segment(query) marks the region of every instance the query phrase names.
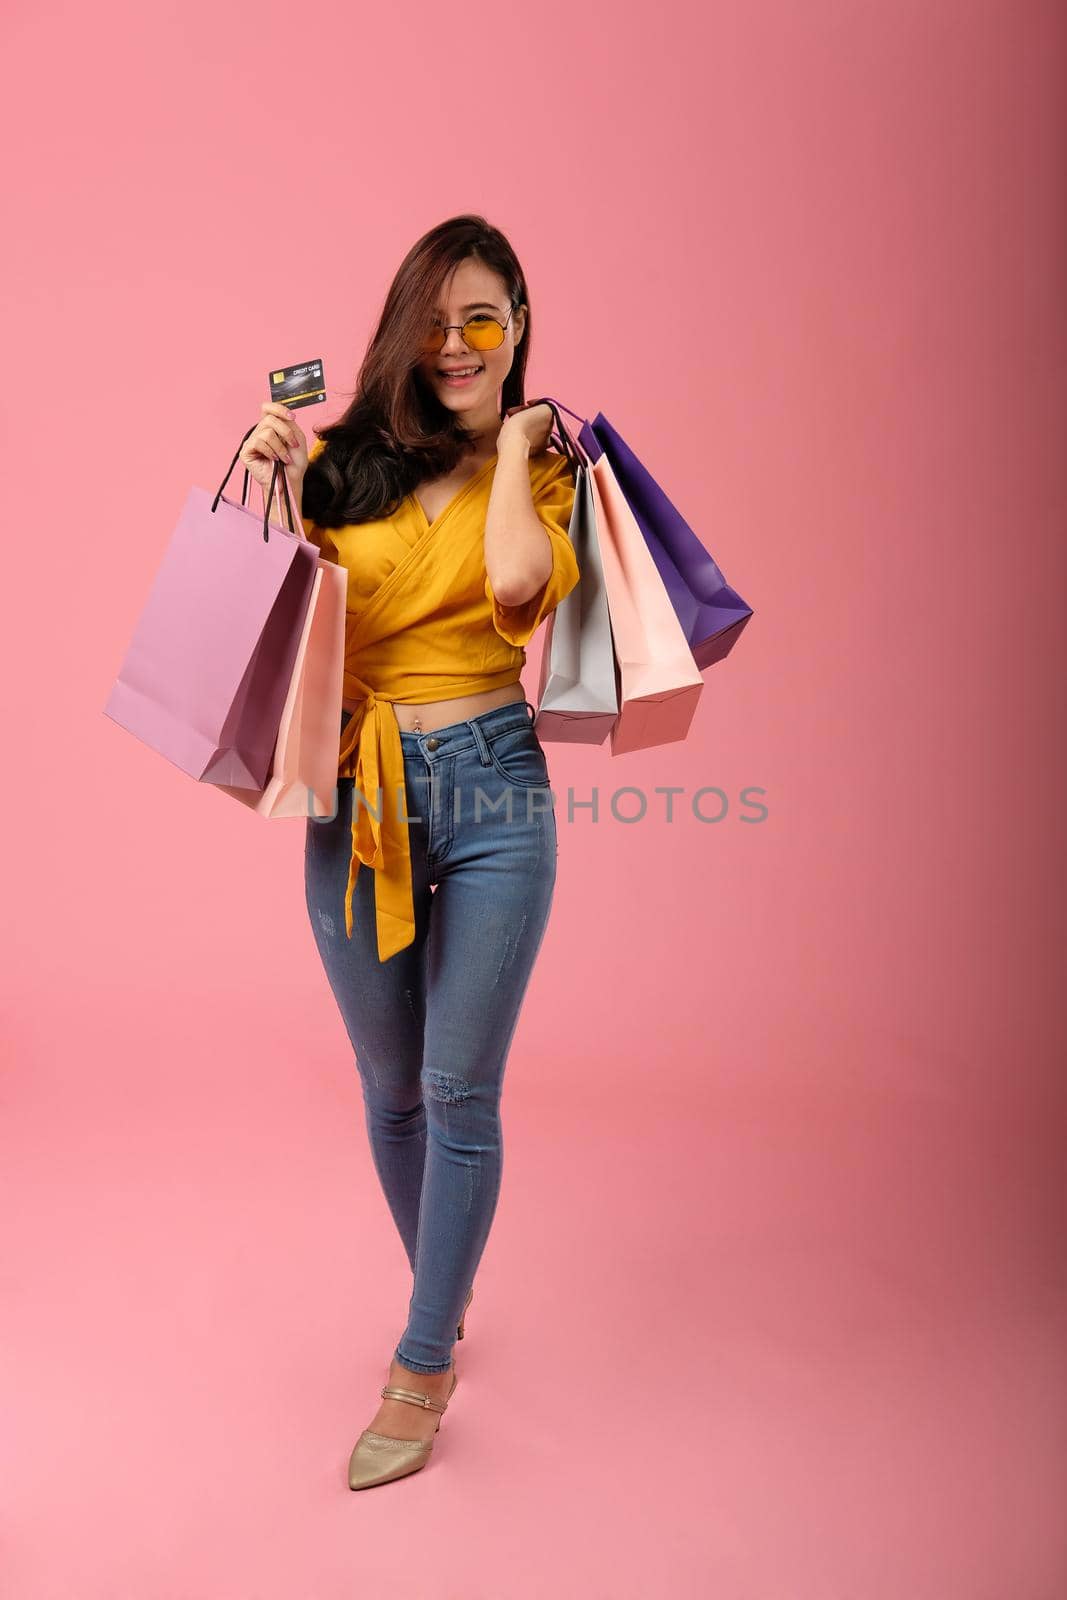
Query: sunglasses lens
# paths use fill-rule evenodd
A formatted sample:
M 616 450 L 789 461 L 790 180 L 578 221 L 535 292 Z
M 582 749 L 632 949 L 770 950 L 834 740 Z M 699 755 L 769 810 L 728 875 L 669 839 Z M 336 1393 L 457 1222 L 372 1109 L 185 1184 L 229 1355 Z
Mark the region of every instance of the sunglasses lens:
M 463 327 L 463 340 L 471 349 L 488 350 L 499 347 L 503 342 L 504 333 L 500 323 L 494 319 L 486 317 L 476 317 L 469 320 Z

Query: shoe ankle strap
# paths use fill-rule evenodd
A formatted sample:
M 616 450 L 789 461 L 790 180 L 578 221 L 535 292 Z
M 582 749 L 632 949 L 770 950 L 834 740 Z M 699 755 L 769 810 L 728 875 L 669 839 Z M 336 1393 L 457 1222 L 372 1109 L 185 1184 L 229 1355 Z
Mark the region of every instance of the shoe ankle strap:
M 440 1402 L 435 1400 L 427 1394 L 387 1385 L 382 1387 L 381 1394 L 382 1398 L 393 1398 L 417 1405 L 422 1408 L 429 1409 L 444 1413 L 448 1401 Z

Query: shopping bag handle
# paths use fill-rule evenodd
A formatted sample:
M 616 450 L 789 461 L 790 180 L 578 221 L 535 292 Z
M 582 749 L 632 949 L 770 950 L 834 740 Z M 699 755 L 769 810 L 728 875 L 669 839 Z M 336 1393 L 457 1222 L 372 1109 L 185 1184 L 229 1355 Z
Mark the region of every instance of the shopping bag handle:
M 279 526 L 282 521 L 282 504 L 283 500 L 290 531 L 302 538 L 307 539 L 300 518 L 296 516 L 294 509 L 297 497 L 289 481 L 289 477 L 282 462 L 275 460 L 269 493 L 263 489 L 265 516 L 264 526 L 267 527 L 269 516 L 268 508 L 273 505 L 276 491 L 276 482 L 278 486 Z
M 575 472 L 588 462 L 586 453 L 572 434 L 560 415 L 560 410 L 567 411 L 572 417 L 576 415 L 561 403 L 548 397 L 536 398 L 508 408 L 505 413 L 506 417 L 541 404 L 549 405 L 555 421 L 557 437 L 563 451 Z M 583 422 L 585 420 L 577 416 L 577 421 Z
M 274 498 L 279 469 L 281 470 L 285 505 L 289 523 L 289 532 L 306 538 L 301 525 L 298 531 L 297 520 L 293 508 L 297 496 L 291 493 L 288 476 L 285 472 L 283 463 L 275 459 L 269 492 L 264 491 L 263 537 L 265 542 L 269 542 L 269 514 Z M 241 441 L 211 505 L 211 512 L 215 511 L 240 457 L 240 452 L 244 444 L 258 425 L 257 423 L 247 430 Z M 245 465 L 241 501 L 242 507 L 248 506 L 248 498 L 250 479 L 249 469 Z

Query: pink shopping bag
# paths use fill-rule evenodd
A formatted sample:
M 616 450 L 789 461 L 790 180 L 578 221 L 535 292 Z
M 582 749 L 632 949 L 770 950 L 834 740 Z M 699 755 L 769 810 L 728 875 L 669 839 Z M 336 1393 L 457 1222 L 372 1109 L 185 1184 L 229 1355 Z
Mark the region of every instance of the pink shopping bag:
M 198 781 L 261 790 L 267 777 L 318 565 L 318 552 L 302 533 L 271 523 L 266 506 L 261 517 L 246 502 L 249 474 L 240 504 L 223 493 L 239 457 L 240 445 L 217 493 L 191 487 L 104 709 L 107 716 Z
M 262 815 L 270 818 L 315 816 L 323 820 L 336 815 L 347 598 L 347 575 L 345 569 L 320 557 L 287 696 L 283 707 L 269 776 L 262 791 L 220 784 L 222 791 Z
M 604 531 L 601 548 L 619 678 L 619 716 L 611 732 L 612 755 L 685 739 L 705 684 L 655 564 L 605 454 L 591 464 L 590 479 L 598 525 Z

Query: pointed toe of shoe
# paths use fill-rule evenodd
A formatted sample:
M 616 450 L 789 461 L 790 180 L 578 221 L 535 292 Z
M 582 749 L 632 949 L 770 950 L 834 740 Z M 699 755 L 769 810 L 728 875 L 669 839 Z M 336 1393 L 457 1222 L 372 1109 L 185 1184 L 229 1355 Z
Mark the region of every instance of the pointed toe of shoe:
M 402 1440 L 364 1430 L 352 1451 L 348 1468 L 348 1485 L 354 1490 L 368 1487 L 407 1475 L 424 1467 L 432 1452 L 433 1440 Z

